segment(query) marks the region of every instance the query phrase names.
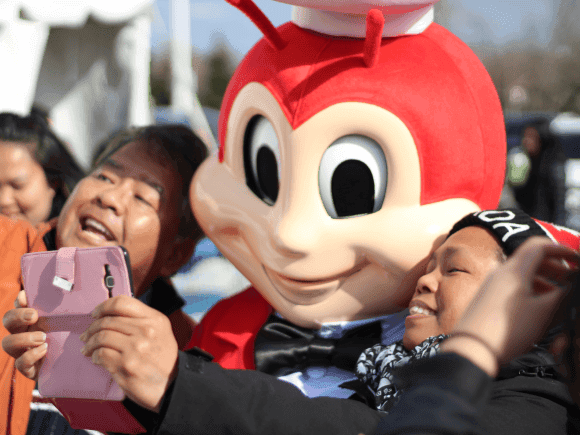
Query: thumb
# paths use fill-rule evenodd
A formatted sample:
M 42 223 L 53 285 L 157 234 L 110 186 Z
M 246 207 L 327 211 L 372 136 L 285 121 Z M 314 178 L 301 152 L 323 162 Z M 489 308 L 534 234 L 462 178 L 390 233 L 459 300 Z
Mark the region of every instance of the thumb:
M 16 308 L 24 308 L 28 307 L 27 303 L 26 294 L 24 290 L 20 290 L 14 303 L 14 304 Z

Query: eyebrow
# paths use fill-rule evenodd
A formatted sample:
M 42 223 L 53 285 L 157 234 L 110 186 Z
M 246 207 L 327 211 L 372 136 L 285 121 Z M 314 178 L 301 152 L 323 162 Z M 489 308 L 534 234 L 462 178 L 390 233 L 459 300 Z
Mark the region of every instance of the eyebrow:
M 441 250 L 439 255 L 444 257 L 448 257 L 460 251 L 460 248 L 455 247 L 451 246 L 452 247 L 446 247 L 442 252 Z M 437 250 L 430 255 L 429 261 L 436 260 L 437 258 Z
M 140 177 L 139 180 L 145 183 L 154 189 L 163 197 L 164 192 L 164 188 L 156 183 L 145 177 Z M 109 157 L 105 162 L 103 162 L 102 166 L 108 166 L 119 171 L 124 171 L 125 167 L 121 164 Z
M 25 182 L 28 178 L 27 175 L 19 175 L 15 177 L 10 179 L 9 182 L 11 183 L 15 183 L 17 184 Z

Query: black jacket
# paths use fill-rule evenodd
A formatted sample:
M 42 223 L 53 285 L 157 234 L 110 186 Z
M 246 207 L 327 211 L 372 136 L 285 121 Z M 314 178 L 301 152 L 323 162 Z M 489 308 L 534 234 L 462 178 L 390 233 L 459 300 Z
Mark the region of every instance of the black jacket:
M 550 357 L 543 350 L 537 350 L 511 363 L 495 382 L 467 360 L 453 354 L 443 354 L 403 368 L 396 375 L 404 392 L 399 403 L 386 415 L 354 400 L 327 398 L 308 398 L 292 385 L 265 374 L 253 371 L 225 370 L 210 361 L 198 352 L 180 353 L 178 376 L 165 398 L 154 432 L 160 435 L 201 434 L 254 434 L 301 435 L 378 434 L 426 433 L 441 434 L 481 434 L 514 435 L 579 433 L 571 425 L 577 413 L 564 384 L 555 379 Z

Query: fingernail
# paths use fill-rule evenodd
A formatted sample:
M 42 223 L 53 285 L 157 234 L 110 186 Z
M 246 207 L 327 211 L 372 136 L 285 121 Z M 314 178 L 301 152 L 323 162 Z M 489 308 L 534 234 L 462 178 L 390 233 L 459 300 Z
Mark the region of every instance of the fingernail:
M 48 346 L 49 345 L 45 342 L 39 346 L 41 349 L 46 350 Z
M 86 355 L 86 347 L 82 347 L 81 350 L 80 350 L 83 355 Z
M 84 342 L 86 342 L 86 337 L 87 333 L 85 332 L 84 332 L 80 335 L 79 339 Z
M 97 318 L 98 313 L 98 309 L 97 311 L 96 309 L 92 311 L 91 315 L 93 318 Z
M 46 333 L 45 333 L 41 331 L 36 331 L 33 336 L 33 340 L 37 343 L 45 343 L 46 339 Z
M 23 315 L 25 321 L 31 321 L 33 319 L 34 315 L 34 311 L 32 310 L 26 310 Z

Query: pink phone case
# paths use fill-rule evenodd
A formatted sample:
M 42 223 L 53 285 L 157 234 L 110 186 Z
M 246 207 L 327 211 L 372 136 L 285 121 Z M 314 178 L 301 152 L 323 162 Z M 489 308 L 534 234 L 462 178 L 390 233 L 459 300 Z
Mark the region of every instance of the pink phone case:
M 95 307 L 110 297 L 121 295 L 132 296 L 130 273 L 126 251 L 120 247 L 101 247 L 97 248 L 62 248 L 57 251 L 25 254 L 21 260 L 23 283 L 29 306 L 36 309 L 39 314 L 38 326 L 47 333 L 48 350 L 39 374 L 38 387 L 41 396 L 52 398 L 59 409 L 68 418 L 73 428 L 91 429 L 132 433 L 145 432 L 143 428 L 121 404 L 125 394 L 105 369 L 92 363 L 90 358 L 84 356 L 80 351 L 84 344 L 79 337 L 94 320 L 90 314 Z

